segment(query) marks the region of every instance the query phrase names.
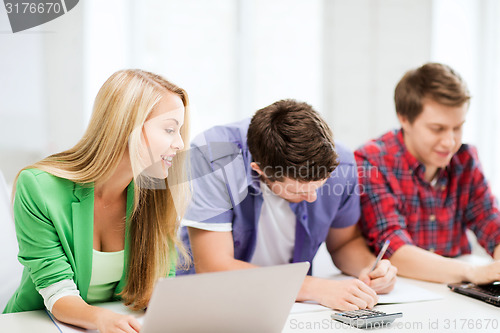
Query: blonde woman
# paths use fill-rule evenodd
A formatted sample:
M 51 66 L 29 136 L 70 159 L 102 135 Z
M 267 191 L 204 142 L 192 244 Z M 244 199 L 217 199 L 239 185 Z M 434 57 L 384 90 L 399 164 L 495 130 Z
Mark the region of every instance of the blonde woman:
M 139 309 L 147 306 L 155 283 L 159 277 L 175 275 L 176 248 L 183 249 L 177 238 L 178 223 L 183 215 L 189 194 L 187 186 L 185 160 L 180 153 L 186 144 L 188 128 L 188 98 L 185 91 L 157 75 L 139 70 L 123 70 L 112 75 L 104 84 L 96 97 L 93 114 L 88 128 L 82 139 L 71 149 L 48 157 L 22 170 L 17 177 L 14 212 L 19 249 L 18 258 L 25 267 L 21 284 L 3 312 L 15 312 L 47 308 L 60 321 L 89 329 L 98 329 L 102 332 L 138 332 L 141 326 L 133 317 L 121 315 L 89 304 L 121 298 L 130 308 Z

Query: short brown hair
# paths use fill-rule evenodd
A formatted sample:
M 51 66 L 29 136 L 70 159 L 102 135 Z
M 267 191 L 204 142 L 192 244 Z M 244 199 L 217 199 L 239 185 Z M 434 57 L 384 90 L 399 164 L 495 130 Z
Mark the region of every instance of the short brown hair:
M 284 177 L 305 182 L 322 180 L 328 178 L 338 164 L 332 133 L 327 124 L 309 104 L 289 99 L 278 101 L 256 112 L 251 121 L 247 135 L 249 150 L 253 158 L 270 181 L 283 181 Z
M 428 63 L 418 68 L 408 71 L 399 82 L 396 87 L 394 96 L 396 111 L 399 115 L 404 116 L 411 124 L 423 110 L 423 101 L 427 98 L 444 105 L 458 107 L 470 101 L 470 95 L 467 86 L 459 74 L 455 72 L 452 68 L 446 65 L 438 63 Z

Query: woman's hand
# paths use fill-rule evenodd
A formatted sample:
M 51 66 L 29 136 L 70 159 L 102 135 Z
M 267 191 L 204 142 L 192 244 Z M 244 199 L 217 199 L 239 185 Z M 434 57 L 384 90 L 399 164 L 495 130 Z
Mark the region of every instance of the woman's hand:
M 100 308 L 97 317 L 96 321 L 96 325 L 100 333 L 137 333 L 140 331 L 141 327 L 137 319 L 130 315 L 123 315 L 119 314 L 107 309 Z
M 141 327 L 137 319 L 130 315 L 125 315 L 119 314 L 107 309 L 87 304 L 80 296 L 65 296 L 56 301 L 52 309 L 52 313 L 59 321 L 84 328 L 93 330 L 97 329 L 102 333 L 136 333 L 140 331 Z

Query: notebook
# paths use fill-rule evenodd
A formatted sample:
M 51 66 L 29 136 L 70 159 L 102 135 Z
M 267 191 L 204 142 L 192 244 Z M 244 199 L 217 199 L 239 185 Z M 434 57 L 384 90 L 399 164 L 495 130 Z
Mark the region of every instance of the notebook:
M 178 333 L 183 332 L 249 332 L 254 333 L 279 332 L 283 329 L 284 325 L 309 268 L 310 263 L 304 262 L 285 265 L 181 276 L 174 278 L 162 279 L 157 282 L 145 315 L 141 333 L 172 332 Z
M 448 287 L 455 292 L 463 294 L 483 301 L 500 307 L 500 281 L 499 281 L 484 285 L 478 285 L 471 283 L 456 283 L 448 284 Z

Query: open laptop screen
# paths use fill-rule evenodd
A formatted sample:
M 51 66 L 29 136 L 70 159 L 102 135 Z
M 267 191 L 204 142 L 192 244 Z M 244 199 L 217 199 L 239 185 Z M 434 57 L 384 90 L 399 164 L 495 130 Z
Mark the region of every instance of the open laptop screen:
M 248 332 L 253 333 L 280 332 L 284 326 L 290 310 L 293 305 L 310 265 L 306 262 L 285 265 L 182 276 L 160 280 L 156 285 L 144 319 L 144 324 L 141 333 L 169 332 Z

